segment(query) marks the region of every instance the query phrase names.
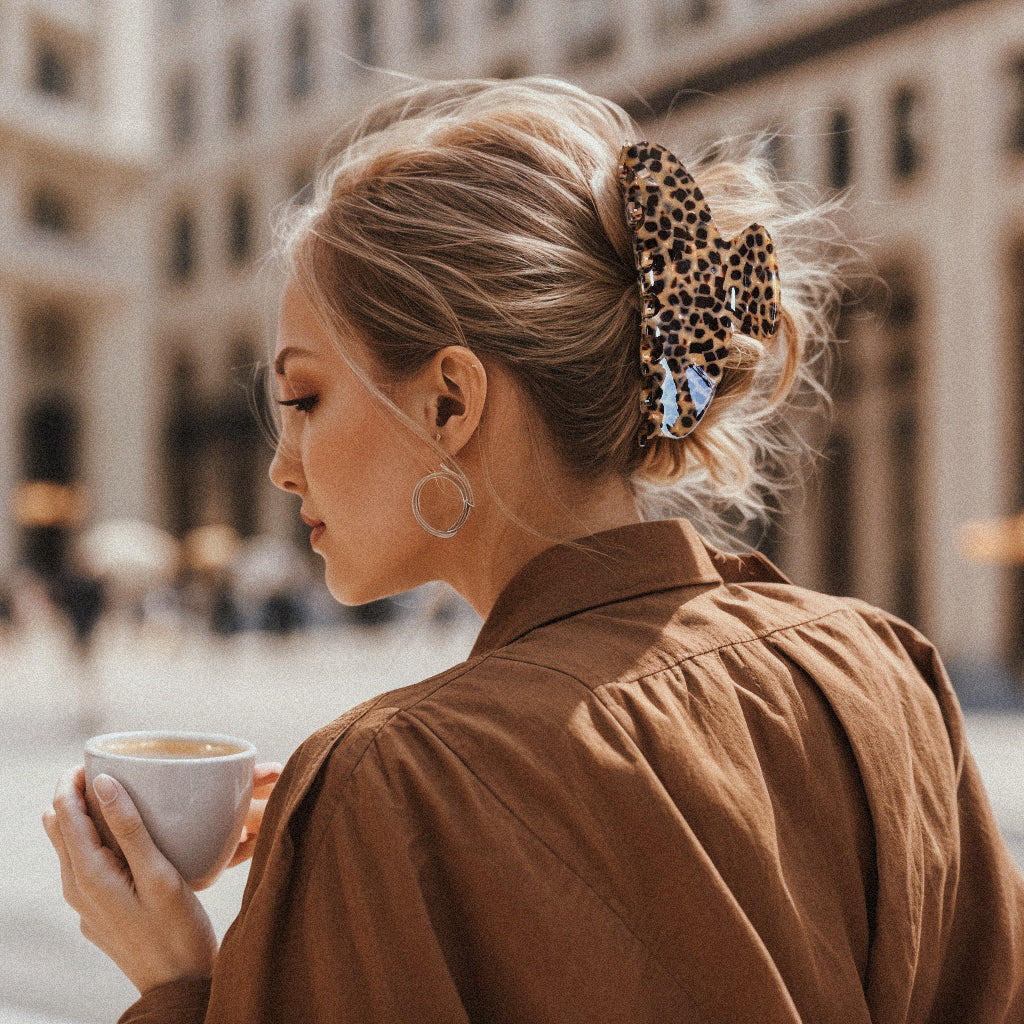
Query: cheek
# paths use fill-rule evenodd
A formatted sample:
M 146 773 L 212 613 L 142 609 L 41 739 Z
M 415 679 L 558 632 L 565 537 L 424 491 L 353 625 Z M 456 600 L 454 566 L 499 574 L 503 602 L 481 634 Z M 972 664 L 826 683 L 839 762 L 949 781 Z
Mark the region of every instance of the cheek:
M 356 423 L 317 425 L 317 431 L 309 436 L 306 459 L 307 477 L 315 510 L 330 524 L 333 518 L 346 539 L 378 549 L 399 540 L 397 534 L 415 524 L 411 511 L 411 494 L 422 470 L 408 464 L 400 444 L 407 439 L 391 437 L 391 431 L 382 431 L 379 417 L 371 415 Z

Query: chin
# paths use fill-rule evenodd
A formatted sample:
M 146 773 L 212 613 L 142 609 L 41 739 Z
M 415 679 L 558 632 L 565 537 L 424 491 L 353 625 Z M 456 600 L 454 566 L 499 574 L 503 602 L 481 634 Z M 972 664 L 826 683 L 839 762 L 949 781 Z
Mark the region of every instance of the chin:
M 328 567 L 325 576 L 325 580 L 328 591 L 337 602 L 349 608 L 368 604 L 381 599 L 391 597 L 407 588 L 386 585 L 383 579 L 361 579 L 352 574 L 334 572 Z

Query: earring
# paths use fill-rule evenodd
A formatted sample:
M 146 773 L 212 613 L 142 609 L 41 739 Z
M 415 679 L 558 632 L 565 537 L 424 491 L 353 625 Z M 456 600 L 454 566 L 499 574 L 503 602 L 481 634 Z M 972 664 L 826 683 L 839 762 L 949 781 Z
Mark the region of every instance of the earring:
M 420 479 L 415 488 L 412 497 L 412 506 L 413 514 L 419 526 L 425 531 L 433 536 L 444 539 L 453 537 L 464 525 L 474 504 L 472 492 L 467 481 L 443 464 L 440 470 L 427 475 Z M 422 513 L 421 504 L 421 493 L 426 484 L 434 480 L 445 481 L 452 484 L 458 491 L 462 500 L 462 510 L 455 522 L 449 528 L 441 530 L 427 523 Z

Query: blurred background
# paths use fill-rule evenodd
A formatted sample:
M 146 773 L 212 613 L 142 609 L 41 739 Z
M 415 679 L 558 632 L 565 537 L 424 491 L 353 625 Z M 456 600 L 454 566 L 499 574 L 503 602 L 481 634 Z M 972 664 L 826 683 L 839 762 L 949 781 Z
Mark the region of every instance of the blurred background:
M 12 836 L 0 854 L 0 1022 L 112 1020 L 131 998 L 131 987 L 81 938 L 56 886 L 56 862 L 37 823 L 58 774 L 92 731 L 139 726 L 212 728 L 253 737 L 266 757 L 284 760 L 306 734 L 369 694 L 422 677 L 466 656 L 479 621 L 452 593 L 431 588 L 355 611 L 337 608 L 325 592 L 295 505 L 267 482 L 270 449 L 252 405 L 275 334 L 280 271 L 269 257 L 273 214 L 306 200 L 323 146 L 340 125 L 399 82 L 387 69 L 424 77 L 559 75 L 624 104 L 652 138 L 672 146 L 683 160 L 728 135 L 757 135 L 779 175 L 849 196 L 840 227 L 865 254 L 876 280 L 852 286 L 842 310 L 831 422 L 808 424 L 812 445 L 825 456 L 758 543 L 798 584 L 864 598 L 904 616 L 937 642 L 967 711 L 971 739 L 1013 854 L 1024 864 L 1024 683 L 1024 223 L 1024 4 L 1013 0 L 0 0 L 0 447 L 0 667 L 6 801 L 0 813 Z M 204 894 L 221 929 L 236 907 L 244 873 Z

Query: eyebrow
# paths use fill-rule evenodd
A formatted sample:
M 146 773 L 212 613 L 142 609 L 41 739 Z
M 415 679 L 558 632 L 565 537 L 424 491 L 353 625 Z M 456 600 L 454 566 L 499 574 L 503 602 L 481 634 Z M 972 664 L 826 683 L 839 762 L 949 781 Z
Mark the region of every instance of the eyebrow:
M 277 376 L 283 376 L 285 362 L 291 356 L 295 356 L 304 355 L 309 356 L 314 355 L 309 350 L 296 346 L 285 346 L 277 356 L 274 362 L 274 371 Z

